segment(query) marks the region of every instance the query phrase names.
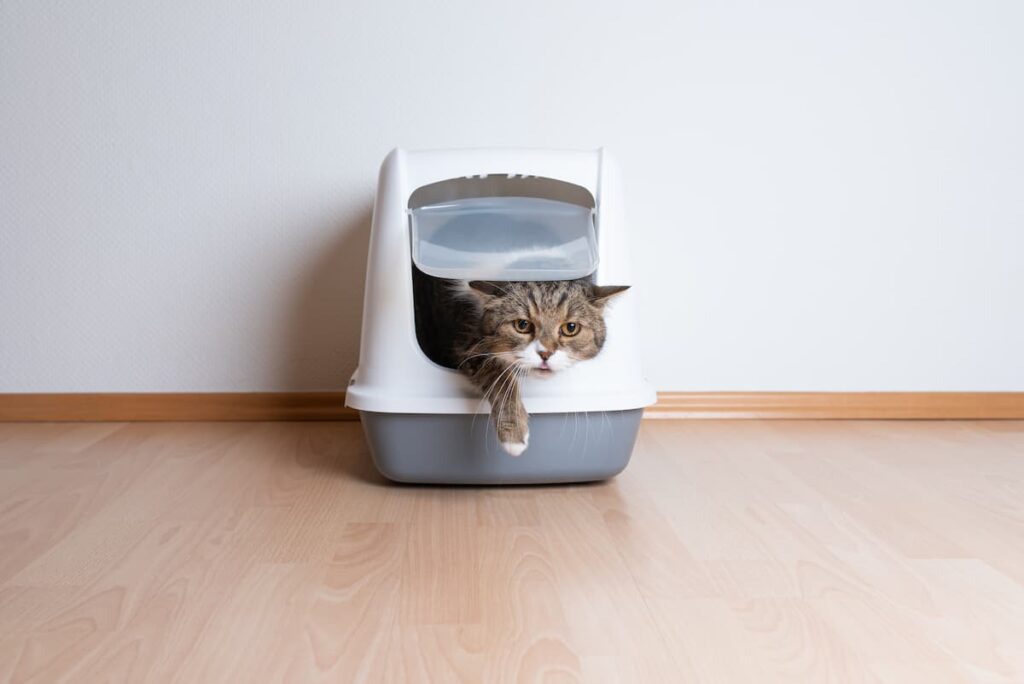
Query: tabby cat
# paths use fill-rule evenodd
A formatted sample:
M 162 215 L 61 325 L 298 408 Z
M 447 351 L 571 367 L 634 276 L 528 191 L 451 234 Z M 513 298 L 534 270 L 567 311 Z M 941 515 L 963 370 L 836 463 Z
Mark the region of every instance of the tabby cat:
M 521 400 L 520 381 L 529 373 L 542 378 L 563 370 L 578 362 L 595 357 L 605 343 L 606 329 L 603 314 L 606 303 L 613 296 L 626 290 L 629 286 L 595 286 L 587 279 L 567 281 L 531 282 L 449 282 L 452 296 L 469 305 L 462 307 L 462 321 L 451 352 L 458 369 L 468 376 L 490 402 L 492 418 L 500 444 L 510 455 L 517 456 L 524 452 L 529 442 L 528 415 Z

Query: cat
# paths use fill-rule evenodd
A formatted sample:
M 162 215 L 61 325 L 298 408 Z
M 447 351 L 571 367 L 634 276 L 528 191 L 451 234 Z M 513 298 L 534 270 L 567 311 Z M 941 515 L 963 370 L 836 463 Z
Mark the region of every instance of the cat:
M 603 347 L 607 333 L 603 314 L 607 302 L 629 286 L 595 286 L 587 278 L 578 280 L 534 282 L 449 281 L 449 288 L 455 298 L 470 304 L 459 309 L 463 320 L 450 352 L 458 367 L 490 402 L 492 418 L 501 447 L 512 456 L 519 456 L 527 449 L 529 442 L 528 415 L 521 399 L 520 382 L 528 373 L 543 378 L 564 370 L 578 362 L 595 357 Z

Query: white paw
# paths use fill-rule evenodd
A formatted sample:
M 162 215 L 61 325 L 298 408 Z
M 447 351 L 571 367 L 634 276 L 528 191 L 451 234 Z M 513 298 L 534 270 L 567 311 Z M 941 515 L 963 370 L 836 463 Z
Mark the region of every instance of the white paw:
M 527 434 L 522 442 L 501 442 L 502 448 L 513 457 L 518 457 L 525 451 L 528 445 L 529 437 L 529 432 Z

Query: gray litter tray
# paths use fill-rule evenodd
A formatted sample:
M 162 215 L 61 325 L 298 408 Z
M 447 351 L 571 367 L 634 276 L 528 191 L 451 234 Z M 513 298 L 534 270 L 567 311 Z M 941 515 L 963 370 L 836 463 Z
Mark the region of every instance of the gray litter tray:
M 501 449 L 488 416 L 484 414 L 410 414 L 361 412 L 361 419 L 376 467 L 387 478 L 399 482 L 475 484 L 479 485 L 556 483 L 604 480 L 621 472 L 627 466 L 635 442 L 643 409 L 617 411 L 537 414 L 530 417 L 530 440 L 528 449 L 519 457 L 512 457 Z
M 359 362 L 345 393 L 346 405 L 359 411 L 374 462 L 381 473 L 395 482 L 485 485 L 585 482 L 612 478 L 628 465 L 644 407 L 655 402 L 655 393 L 642 374 L 643 353 L 634 323 L 638 300 L 634 288 L 623 293 L 605 310 L 608 338 L 599 355 L 549 379 L 523 382 L 522 398 L 531 415 L 529 447 L 517 458 L 501 449 L 479 393 L 459 371 L 431 356 L 431 349 L 448 344 L 449 333 L 440 326 L 418 329 L 417 285 L 439 279 L 511 281 L 522 280 L 553 281 L 589 277 L 597 285 L 634 285 L 629 264 L 629 234 L 622 207 L 621 183 L 617 164 L 602 150 L 527 150 L 505 149 L 408 151 L 396 148 L 381 166 L 370 231 Z M 425 346 L 422 335 L 435 335 Z

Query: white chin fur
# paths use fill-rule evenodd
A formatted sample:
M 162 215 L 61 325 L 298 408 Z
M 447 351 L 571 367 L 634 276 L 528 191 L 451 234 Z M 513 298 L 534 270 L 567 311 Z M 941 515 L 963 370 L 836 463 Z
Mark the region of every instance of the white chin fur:
M 547 362 L 547 367 L 548 375 L 562 371 L 573 365 L 574 361 L 567 355 L 563 352 L 559 351 L 554 354 Z M 541 367 L 541 362 L 537 360 L 533 363 L 532 367 L 538 371 L 538 374 L 546 375 Z
M 560 371 L 565 369 L 572 365 L 572 359 L 563 351 L 559 350 L 554 353 L 548 361 L 548 365 L 552 371 Z
M 556 372 L 564 370 L 572 365 L 574 361 L 564 350 L 556 350 L 547 361 L 547 369 L 541 369 L 543 361 L 539 355 L 539 343 L 535 340 L 527 345 L 524 349 L 519 352 L 518 357 L 523 362 L 530 368 L 536 371 L 535 375 L 543 377 L 551 372 Z M 545 370 L 550 372 L 545 374 Z

